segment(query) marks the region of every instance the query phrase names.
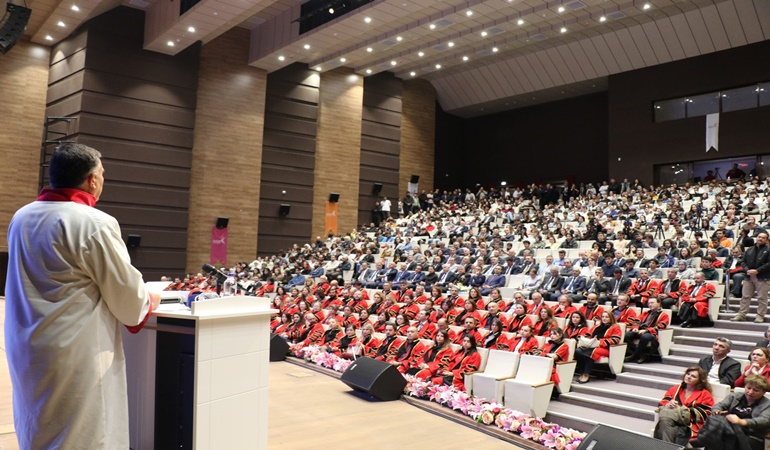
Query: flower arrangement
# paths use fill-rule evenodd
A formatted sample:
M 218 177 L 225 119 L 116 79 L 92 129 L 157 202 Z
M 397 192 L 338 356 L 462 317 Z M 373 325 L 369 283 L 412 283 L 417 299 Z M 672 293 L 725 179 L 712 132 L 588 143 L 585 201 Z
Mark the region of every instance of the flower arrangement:
M 425 381 L 406 374 L 407 383 L 404 394 L 412 397 L 429 400 L 456 410 L 485 425 L 494 425 L 506 431 L 517 434 L 524 439 L 528 439 L 557 450 L 577 450 L 586 434 L 576 430 L 563 427 L 523 413 L 506 408 L 501 404 L 476 397 L 448 385 L 436 385 L 429 380 Z M 354 362 L 340 357 L 317 346 L 294 349 L 294 354 L 298 357 L 323 367 L 343 373 Z

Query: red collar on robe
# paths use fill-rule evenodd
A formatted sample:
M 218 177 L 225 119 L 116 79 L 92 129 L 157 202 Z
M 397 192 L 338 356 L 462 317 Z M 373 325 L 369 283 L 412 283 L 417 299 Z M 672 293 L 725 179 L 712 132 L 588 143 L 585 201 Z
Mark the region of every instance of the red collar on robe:
M 39 201 L 69 201 L 94 207 L 97 201 L 97 199 L 91 194 L 82 190 L 74 188 L 44 188 L 41 191 L 36 200 Z

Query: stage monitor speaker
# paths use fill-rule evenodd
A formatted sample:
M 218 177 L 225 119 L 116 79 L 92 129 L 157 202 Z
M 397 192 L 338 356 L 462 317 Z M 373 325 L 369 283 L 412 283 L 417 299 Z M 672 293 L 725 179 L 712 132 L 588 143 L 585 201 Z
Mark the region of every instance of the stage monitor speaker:
M 284 361 L 286 357 L 289 352 L 290 348 L 288 344 L 284 339 L 277 335 L 271 333 L 270 344 L 270 350 L 269 359 L 271 362 L 276 361 Z
M 411 175 L 410 182 L 410 183 L 415 184 L 419 182 L 419 178 L 421 178 L 417 175 Z
M 583 440 L 577 450 L 615 450 L 619 449 L 630 450 L 680 450 L 684 448 L 683 446 L 655 439 L 624 430 L 601 424 L 597 424 L 593 429 Z
M 23 35 L 25 31 L 31 15 L 31 9 L 18 5 L 7 3 L 7 20 L 0 28 L 0 52 L 7 53 Z
M 398 400 L 401 396 L 406 385 L 406 381 L 402 374 L 392 365 L 385 362 L 366 357 L 362 357 L 355 360 L 341 376 L 341 381 L 355 390 L 366 393 L 380 400 L 387 401 Z
M 378 194 L 382 191 L 383 185 L 382 183 L 374 183 L 373 188 L 373 192 L 374 194 Z
M 280 204 L 279 210 L 279 214 L 283 216 L 285 216 L 289 214 L 291 206 L 290 204 Z
M 329 202 L 333 203 L 337 203 L 339 200 L 340 194 L 338 193 L 330 193 L 329 198 Z
M 136 248 L 140 246 L 141 240 L 141 235 L 131 234 L 129 234 L 127 240 L 127 247 L 130 248 Z
M 221 229 L 227 228 L 229 223 L 229 218 L 227 217 L 218 217 L 216 223 L 216 228 Z

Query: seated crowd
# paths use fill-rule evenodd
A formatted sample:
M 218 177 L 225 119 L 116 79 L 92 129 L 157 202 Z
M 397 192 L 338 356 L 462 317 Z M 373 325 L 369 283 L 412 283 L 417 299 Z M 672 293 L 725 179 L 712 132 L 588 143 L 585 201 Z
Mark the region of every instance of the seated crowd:
M 568 359 L 567 339 L 577 339 L 577 383 L 587 383 L 596 362 L 608 356 L 610 348 L 622 340 L 628 343 L 626 361 L 644 362 L 658 347 L 658 334 L 675 322 L 683 327 L 714 326 L 709 316 L 709 300 L 717 295 L 717 285 L 728 282 L 728 294 L 742 299 L 738 320 L 745 320 L 751 296 L 760 295 L 756 322 L 764 321 L 770 262 L 765 248 L 769 215 L 765 195 L 769 184 L 754 179 L 729 185 L 716 182 L 655 187 L 611 180 L 596 188 L 589 184 L 558 189 L 550 185 L 486 190 L 424 193 L 399 201 L 399 218 L 389 217 L 389 212 L 376 212 L 375 223 L 343 236 L 333 236 L 231 268 L 226 285 L 247 295 L 270 296 L 279 313 L 270 326 L 297 349 L 314 344 L 347 359 L 364 355 L 394 364 L 400 372 L 464 389 L 464 375 L 480 369 L 479 347 L 550 357 L 559 362 Z M 714 382 L 735 386 L 757 374 L 770 378 L 770 367 L 757 362 L 741 374 L 739 364 L 726 356 L 731 346 L 727 339 L 716 340 L 713 354 L 702 359 L 697 370 L 686 371 L 680 388 L 668 393 L 660 407 L 677 404 L 676 397 Z M 183 279 L 175 279 L 169 290 L 212 290 L 217 280 L 213 277 L 189 274 Z M 697 425 L 687 432 L 663 430 L 668 439 L 697 438 Z M 703 405 L 690 413 L 705 419 L 709 414 Z M 558 383 L 555 367 L 551 380 Z

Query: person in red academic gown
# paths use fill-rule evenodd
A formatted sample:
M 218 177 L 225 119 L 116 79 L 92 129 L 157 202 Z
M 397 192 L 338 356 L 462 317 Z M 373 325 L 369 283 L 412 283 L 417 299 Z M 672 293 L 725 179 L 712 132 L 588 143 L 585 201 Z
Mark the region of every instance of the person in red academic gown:
M 578 362 L 578 366 L 576 370 L 580 375 L 578 382 L 582 384 L 588 382 L 594 363 L 602 358 L 609 356 L 609 349 L 611 345 L 615 345 L 619 343 L 621 339 L 621 328 L 615 323 L 614 315 L 606 311 L 601 314 L 601 322 L 592 329 L 588 336 L 597 338 L 599 342 L 599 346 L 595 348 L 578 348 L 575 355 Z
M 447 331 L 437 331 L 434 338 L 434 345 L 424 353 L 416 368 L 407 369 L 407 374 L 412 374 L 422 380 L 427 380 L 446 370 L 451 362 L 454 355 Z
M 684 445 L 697 438 L 698 431 L 711 413 L 711 409 L 715 403 L 709 387 L 705 370 L 697 366 L 693 366 L 686 369 L 681 383 L 671 387 L 665 394 L 659 404 L 659 409 L 685 407 L 689 408 L 690 418 L 690 425 L 683 425 L 672 421 L 662 416 L 655 428 L 654 437 L 664 441 Z
M 439 374 L 442 376 L 432 378 L 435 384 L 450 384 L 459 390 L 465 391 L 464 378 L 465 374 L 478 371 L 481 361 L 480 355 L 476 349 L 476 340 L 473 334 L 467 334 L 462 341 L 462 348 L 456 352 L 448 369 Z

